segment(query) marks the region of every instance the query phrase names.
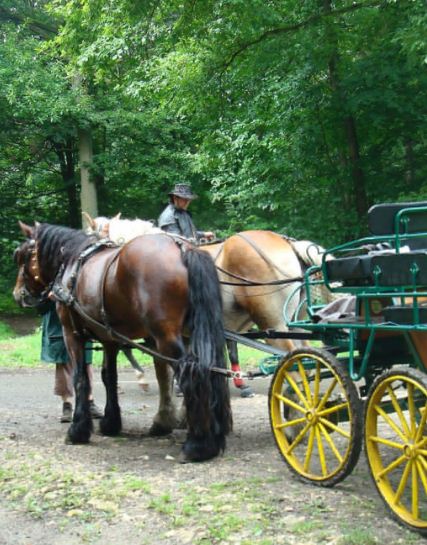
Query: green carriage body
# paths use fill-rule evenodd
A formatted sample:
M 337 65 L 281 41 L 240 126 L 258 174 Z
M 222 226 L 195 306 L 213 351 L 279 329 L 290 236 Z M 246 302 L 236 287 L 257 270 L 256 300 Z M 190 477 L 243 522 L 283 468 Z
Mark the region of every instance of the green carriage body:
M 331 486 L 345 478 L 356 465 L 364 438 L 366 455 L 374 483 L 388 508 L 398 521 L 427 536 L 427 203 L 378 204 L 370 209 L 367 219 L 372 236 L 363 238 L 332 248 L 323 254 L 321 266 L 311 268 L 306 272 L 303 285 L 292 295 L 298 297 L 304 289 L 305 296 L 295 317 L 288 318 L 286 304 L 283 311 L 290 330 L 305 330 L 324 343 L 324 348 L 300 348 L 294 351 L 277 366 L 270 387 L 269 406 L 272 429 L 278 448 L 291 470 L 304 480 L 323 486 Z M 354 311 L 327 316 L 330 295 L 352 298 Z

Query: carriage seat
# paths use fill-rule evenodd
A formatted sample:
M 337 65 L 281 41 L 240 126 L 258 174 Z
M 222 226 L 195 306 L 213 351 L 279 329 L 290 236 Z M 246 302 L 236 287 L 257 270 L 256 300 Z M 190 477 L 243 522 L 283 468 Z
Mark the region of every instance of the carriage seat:
M 402 210 L 407 208 L 412 209 L 423 207 L 427 207 L 427 201 L 421 202 L 395 203 L 385 203 L 372 206 L 368 211 L 368 227 L 371 234 L 376 236 L 387 235 L 391 235 L 396 233 L 395 224 L 395 218 L 397 213 Z M 410 213 L 406 216 L 407 222 L 405 226 L 400 224 L 399 233 L 407 233 L 411 234 L 419 232 L 427 231 L 427 210 L 422 212 Z
M 400 305 L 385 307 L 383 310 L 384 314 L 384 318 L 387 322 L 391 322 L 399 324 L 407 325 L 411 325 L 415 323 L 423 324 L 427 324 L 427 306 L 420 305 L 418 308 L 418 322 L 415 318 L 414 308 L 412 304 L 408 305 Z
M 325 262 L 326 271 L 329 282 L 341 282 L 346 286 L 380 286 L 385 287 L 414 286 L 414 280 L 417 286 L 427 286 L 427 250 L 404 253 L 376 252 L 366 255 L 338 258 Z M 413 270 L 418 269 L 414 277 Z

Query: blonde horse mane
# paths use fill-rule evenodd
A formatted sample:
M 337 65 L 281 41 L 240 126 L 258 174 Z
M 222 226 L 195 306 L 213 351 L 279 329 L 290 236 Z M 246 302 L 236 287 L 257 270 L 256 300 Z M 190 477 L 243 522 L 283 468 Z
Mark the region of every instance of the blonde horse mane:
M 145 220 L 137 219 L 132 220 L 128 219 L 121 219 L 121 212 L 112 218 L 106 218 L 101 216 L 96 218 L 91 218 L 88 214 L 84 213 L 89 226 L 88 230 L 91 232 L 110 239 L 117 244 L 123 244 L 141 235 L 161 233 L 164 231 L 154 226 L 153 222 Z

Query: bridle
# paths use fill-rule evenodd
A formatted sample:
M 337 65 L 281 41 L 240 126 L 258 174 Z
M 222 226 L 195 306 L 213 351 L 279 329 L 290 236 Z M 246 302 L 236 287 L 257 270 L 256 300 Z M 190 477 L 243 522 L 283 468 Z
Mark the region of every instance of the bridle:
M 46 301 L 51 288 L 51 284 L 46 283 L 43 278 L 40 267 L 38 256 L 38 244 L 36 239 L 33 238 L 27 241 L 28 247 L 25 251 L 24 259 L 22 267 L 23 286 L 19 289 L 19 295 L 22 302 L 26 302 L 28 305 L 28 296 L 33 300 L 31 306 L 36 306 Z M 43 288 L 42 291 L 37 290 L 31 287 L 31 283 L 33 283 L 35 282 Z

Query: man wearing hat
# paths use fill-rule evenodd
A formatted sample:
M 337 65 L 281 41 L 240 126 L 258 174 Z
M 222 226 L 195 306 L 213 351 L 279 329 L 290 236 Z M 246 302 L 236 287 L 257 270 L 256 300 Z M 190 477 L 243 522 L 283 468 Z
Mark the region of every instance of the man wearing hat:
M 209 231 L 197 231 L 194 224 L 190 213 L 187 209 L 192 200 L 197 199 L 197 195 L 193 194 L 190 185 L 179 183 L 169 192 L 170 202 L 160 215 L 158 220 L 158 224 L 161 229 L 167 232 L 185 237 L 197 241 L 203 238 L 210 240 L 214 238 L 214 233 Z

